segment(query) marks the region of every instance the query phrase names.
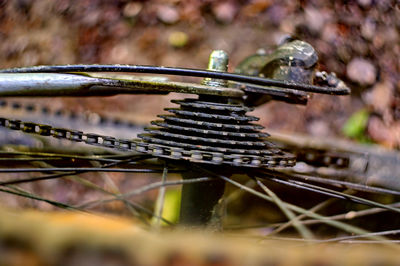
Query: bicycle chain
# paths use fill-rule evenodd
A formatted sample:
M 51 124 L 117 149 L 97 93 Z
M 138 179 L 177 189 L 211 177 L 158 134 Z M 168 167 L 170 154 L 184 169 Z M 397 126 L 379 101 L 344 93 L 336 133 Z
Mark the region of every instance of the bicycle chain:
M 17 130 L 27 133 L 43 136 L 51 136 L 57 138 L 75 142 L 82 142 L 86 144 L 130 152 L 146 153 L 158 157 L 176 160 L 185 160 L 197 163 L 204 163 L 218 165 L 224 164 L 241 167 L 262 167 L 266 168 L 277 167 L 290 167 L 295 165 L 295 158 L 290 154 L 283 152 L 279 154 L 257 156 L 259 155 L 237 154 L 225 154 L 221 152 L 215 152 L 196 150 L 189 150 L 177 147 L 172 147 L 160 144 L 151 143 L 147 143 L 139 139 L 128 140 L 126 139 L 120 139 L 109 136 L 89 133 L 85 133 L 81 131 L 64 128 L 58 128 L 48 125 L 31 122 L 26 122 L 19 120 L 9 119 L 0 117 L 0 126 L 13 130 Z

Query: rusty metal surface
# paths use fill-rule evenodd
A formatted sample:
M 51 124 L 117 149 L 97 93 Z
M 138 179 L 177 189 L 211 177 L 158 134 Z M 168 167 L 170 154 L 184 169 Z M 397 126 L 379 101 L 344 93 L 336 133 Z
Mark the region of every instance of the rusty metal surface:
M 332 73 L 321 72 L 317 71 L 318 55 L 314 48 L 309 44 L 303 41 L 290 39 L 269 54 L 261 51 L 242 60 L 235 69 L 235 73 L 247 75 L 264 77 L 273 79 L 302 84 L 317 84 L 326 87 L 327 90 L 338 91 L 346 91 L 350 92 L 350 89 L 339 79 Z M 246 105 L 257 106 L 269 101 L 274 100 L 295 104 L 307 104 L 310 94 L 305 90 L 287 87 L 285 90 L 272 86 L 264 87 L 247 84 L 241 88 L 246 92 L 247 96 L 245 101 Z
M 167 81 L 149 77 L 147 78 L 123 75 L 117 78 L 113 75 L 108 77 L 104 74 L 100 76 L 92 76 L 88 74 L 70 74 L 48 73 L 11 73 L 13 74 L 0 73 L 0 96 L 7 97 L 14 96 L 104 96 L 122 94 L 166 94 L 170 92 L 174 92 L 194 94 L 200 94 L 221 96 L 234 97 L 239 97 L 243 96 L 242 90 L 231 88 L 219 88 L 198 84 Z

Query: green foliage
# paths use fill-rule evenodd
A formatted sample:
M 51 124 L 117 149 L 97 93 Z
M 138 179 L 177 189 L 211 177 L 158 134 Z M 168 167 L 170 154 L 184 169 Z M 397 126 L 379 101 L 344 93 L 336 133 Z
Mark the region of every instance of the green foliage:
M 369 138 L 366 135 L 366 129 L 368 122 L 369 116 L 370 114 L 368 110 L 365 109 L 361 109 L 356 112 L 352 114 L 348 120 L 346 122 L 342 129 L 343 134 L 348 137 L 355 139 L 360 142 L 370 142 Z

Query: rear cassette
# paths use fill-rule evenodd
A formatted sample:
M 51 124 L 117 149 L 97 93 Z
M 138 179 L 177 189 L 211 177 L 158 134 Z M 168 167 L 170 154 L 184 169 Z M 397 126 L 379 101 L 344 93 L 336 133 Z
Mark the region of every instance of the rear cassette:
M 159 116 L 165 120 L 158 120 L 151 122 L 155 127 L 146 128 L 147 133 L 139 135 L 147 148 L 141 152 L 150 153 L 154 156 L 172 159 L 184 159 L 191 162 L 213 164 L 226 164 L 241 167 L 260 167 L 265 168 L 278 167 L 290 167 L 295 165 L 295 156 L 282 151 L 266 139 L 269 135 L 259 131 L 263 127 L 251 123 L 259 119 L 245 114 L 253 109 L 239 104 L 213 102 L 208 96 L 206 101 L 200 95 L 199 99 L 172 100 L 173 103 L 179 104 L 181 108 L 172 108 L 164 109 L 173 114 L 166 116 Z

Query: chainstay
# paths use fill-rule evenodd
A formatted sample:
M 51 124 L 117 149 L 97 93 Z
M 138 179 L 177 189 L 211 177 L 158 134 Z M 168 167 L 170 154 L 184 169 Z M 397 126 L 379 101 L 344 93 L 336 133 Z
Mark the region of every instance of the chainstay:
M 80 143 L 128 152 L 136 152 L 148 154 L 158 157 L 175 160 L 185 160 L 196 163 L 202 163 L 218 165 L 222 164 L 239 167 L 267 168 L 282 167 L 291 167 L 295 165 L 296 161 L 294 155 L 284 152 L 279 154 L 265 155 L 238 154 L 232 153 L 226 154 L 218 152 L 203 151 L 198 149 L 193 150 L 159 144 L 149 143 L 143 141 L 139 139 L 121 139 L 110 136 L 90 133 L 85 133 L 82 131 L 72 129 L 55 127 L 50 125 L 11 119 L 0 117 L 0 126 L 13 130 L 46 137 L 52 137 Z
M 157 74 L 183 76 L 211 78 L 226 80 L 242 83 L 245 83 L 264 86 L 272 86 L 285 89 L 295 89 L 304 91 L 334 95 L 347 95 L 350 93 L 350 89 L 345 86 L 329 87 L 317 86 L 319 85 L 305 84 L 283 80 L 278 80 L 262 77 L 243 75 L 234 73 L 197 69 L 193 69 L 173 67 L 151 66 L 141 65 L 122 65 L 118 64 L 114 65 L 89 65 L 80 64 L 76 65 L 62 65 L 38 66 L 4 69 L 0 69 L 0 73 L 61 73 L 84 72 L 112 72 L 135 73 Z

